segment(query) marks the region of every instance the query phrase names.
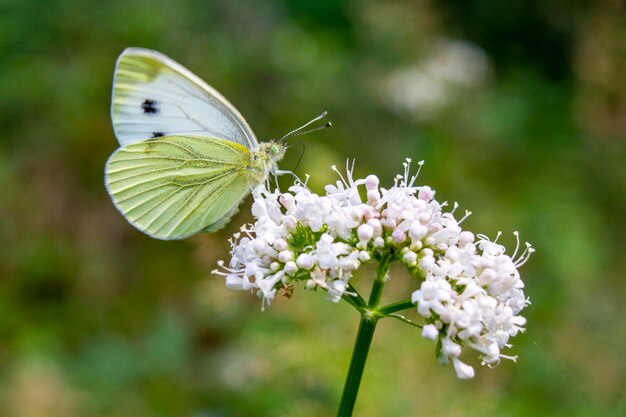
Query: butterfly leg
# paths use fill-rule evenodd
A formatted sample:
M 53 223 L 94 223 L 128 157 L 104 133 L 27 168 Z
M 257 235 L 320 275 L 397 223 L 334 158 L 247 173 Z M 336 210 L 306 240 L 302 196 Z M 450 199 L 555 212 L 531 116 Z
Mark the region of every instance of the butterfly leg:
M 274 173 L 276 180 L 278 176 L 283 175 L 291 175 L 295 180 L 298 183 L 305 185 L 305 181 L 304 183 L 294 172 L 285 170 L 275 170 Z

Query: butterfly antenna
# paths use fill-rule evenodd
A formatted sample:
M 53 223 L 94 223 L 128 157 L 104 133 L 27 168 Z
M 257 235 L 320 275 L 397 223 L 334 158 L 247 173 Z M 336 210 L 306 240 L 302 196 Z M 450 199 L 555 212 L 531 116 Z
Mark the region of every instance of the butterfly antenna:
M 289 132 L 279 139 L 279 141 L 283 141 L 289 138 L 313 132 L 319 130 L 331 127 L 332 125 L 329 121 L 323 126 L 318 127 L 310 130 L 302 131 L 306 127 L 324 118 L 328 115 L 328 111 L 324 111 L 323 113 L 301 126 Z

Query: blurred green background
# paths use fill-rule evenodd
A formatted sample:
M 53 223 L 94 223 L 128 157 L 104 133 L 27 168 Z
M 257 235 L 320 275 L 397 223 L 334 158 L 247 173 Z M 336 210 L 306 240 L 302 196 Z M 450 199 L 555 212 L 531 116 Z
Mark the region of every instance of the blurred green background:
M 218 260 L 227 257 L 227 238 L 249 217 L 249 203 L 224 231 L 179 242 L 154 241 L 128 225 L 112 206 L 103 186 L 104 160 L 117 148 L 109 117 L 111 83 L 115 59 L 126 46 L 143 46 L 165 52 L 216 87 L 237 106 L 261 139 L 277 137 L 327 109 L 335 128 L 297 139 L 307 146 L 298 174 L 310 173 L 315 191 L 335 177 L 327 167 L 356 157 L 356 175 L 375 173 L 388 185 L 406 157 L 427 160 L 419 181 L 436 188 L 440 200 L 456 201 L 474 213 L 463 226 L 493 236 L 502 229 L 502 241 L 512 248 L 515 229 L 538 250 L 521 272 L 532 304 L 525 312 L 529 330 L 512 341 L 519 363 L 506 362 L 494 370 L 478 367 L 475 380 L 458 382 L 452 369 L 436 364 L 433 344 L 398 322 L 382 321 L 375 337 L 356 410 L 357 416 L 626 416 L 626 77 L 626 11 L 621 0 L 444 1 L 402 0 L 391 2 L 361 1 L 126 1 L 2 0 L 0 8 L 0 415 L 9 417 L 172 416 L 198 417 L 291 416 L 333 416 L 337 407 L 359 317 L 348 305 L 326 302 L 324 295 L 297 289 L 293 299 L 280 298 L 263 313 L 255 296 L 228 291 L 220 278 L 209 275 Z M 386 296 L 406 296 L 417 286 L 398 269 Z M 296 146 L 281 166 L 293 170 L 300 152 Z M 367 270 L 354 283 L 367 286 Z

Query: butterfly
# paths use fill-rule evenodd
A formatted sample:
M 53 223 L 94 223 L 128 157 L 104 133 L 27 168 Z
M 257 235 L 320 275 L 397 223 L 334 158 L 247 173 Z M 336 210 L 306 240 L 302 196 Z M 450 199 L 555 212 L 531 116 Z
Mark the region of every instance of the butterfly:
M 243 116 L 221 94 L 183 66 L 159 52 L 140 48 L 128 48 L 118 57 L 114 75 L 111 114 L 114 131 L 121 147 L 114 152 L 106 162 L 105 175 L 106 188 L 115 206 L 131 225 L 150 236 L 159 239 L 182 239 L 204 230 L 210 232 L 218 230 L 225 226 L 238 209 L 240 203 L 252 189 L 266 180 L 269 174 L 278 172 L 277 165 L 284 155 L 286 147 L 280 140 L 259 143 Z

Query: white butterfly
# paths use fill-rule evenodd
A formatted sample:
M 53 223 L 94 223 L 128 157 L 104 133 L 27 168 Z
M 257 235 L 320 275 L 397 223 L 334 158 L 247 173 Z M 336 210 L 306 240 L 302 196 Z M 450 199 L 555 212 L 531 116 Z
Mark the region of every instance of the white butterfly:
M 252 188 L 264 181 L 270 172 L 277 172 L 277 162 L 284 156 L 285 144 L 274 141 L 259 143 L 243 116 L 217 91 L 188 70 L 164 55 L 148 49 L 128 48 L 119 57 L 115 71 L 111 115 L 116 136 L 121 146 L 107 161 L 105 172 L 106 187 L 116 207 L 131 224 L 150 236 L 161 239 L 181 239 L 203 230 L 214 231 L 224 226 L 236 211 L 239 204 Z

